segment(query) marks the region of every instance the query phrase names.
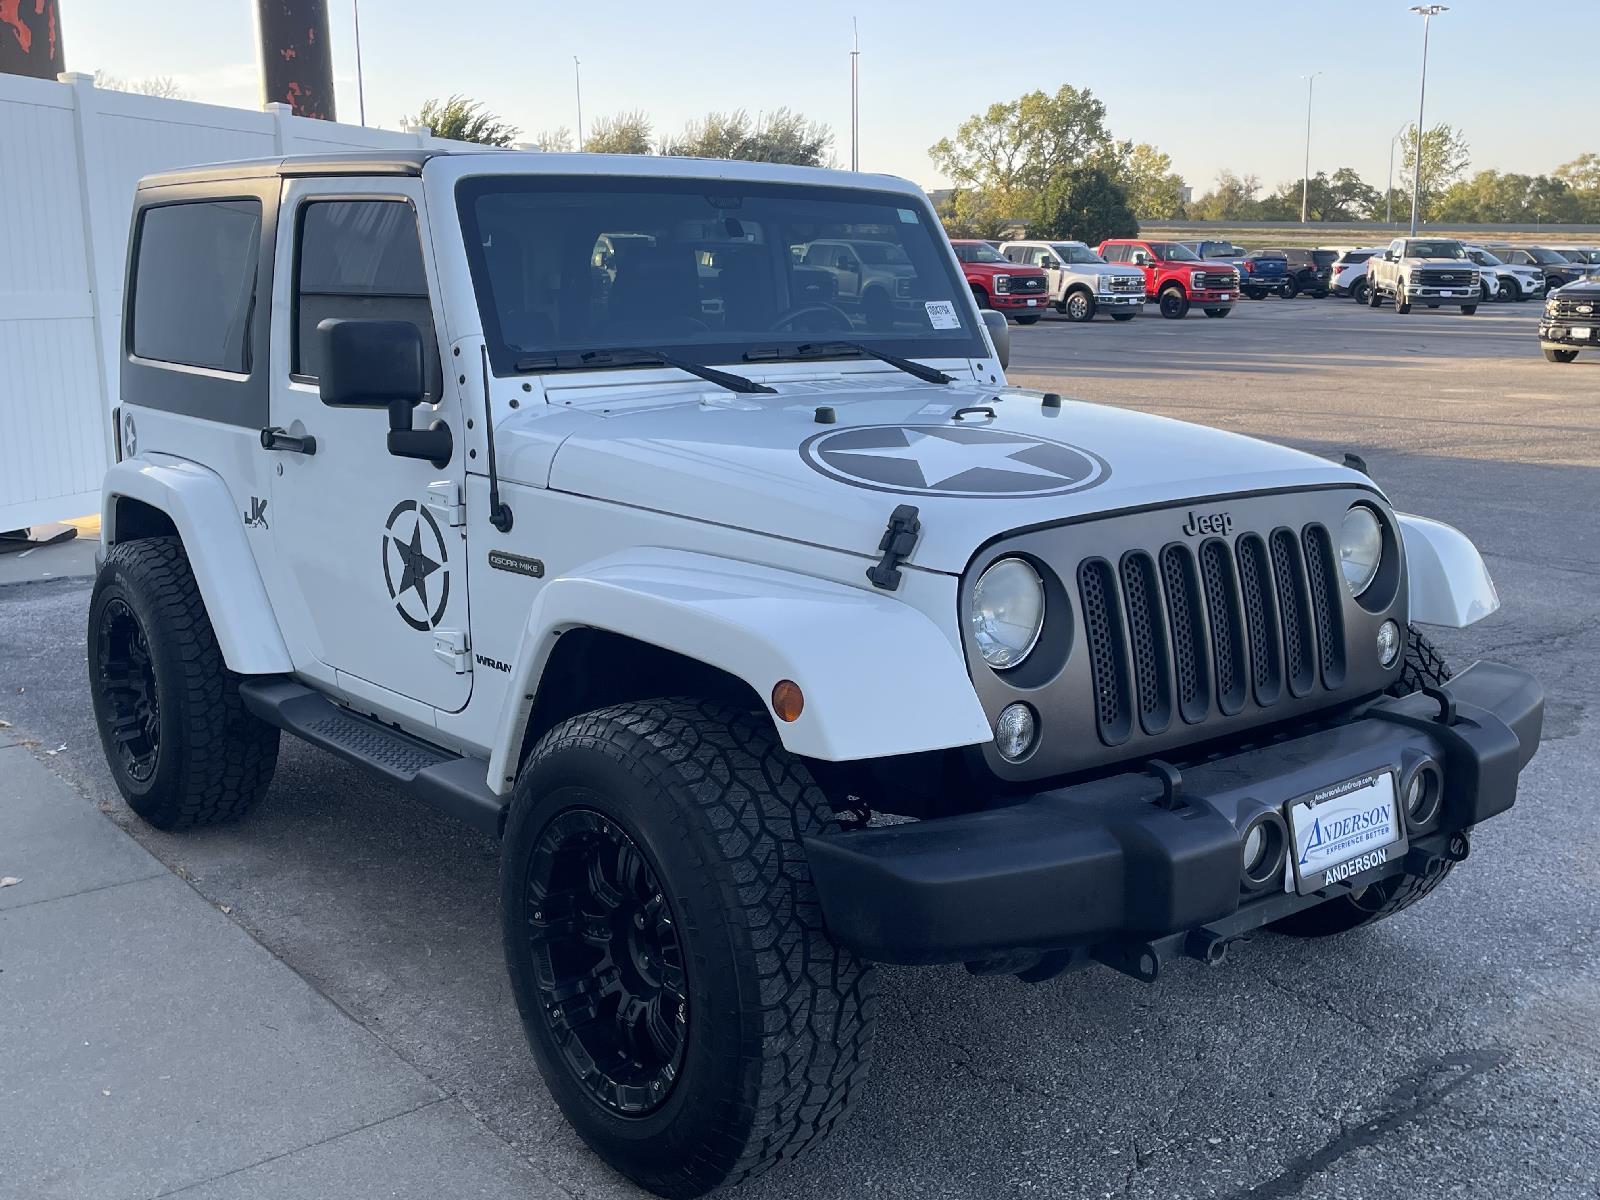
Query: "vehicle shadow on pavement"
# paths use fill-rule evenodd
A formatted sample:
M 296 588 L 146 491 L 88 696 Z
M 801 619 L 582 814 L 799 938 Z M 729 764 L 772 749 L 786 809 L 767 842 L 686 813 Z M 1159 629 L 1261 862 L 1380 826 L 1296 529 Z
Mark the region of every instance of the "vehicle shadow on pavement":
M 1472 857 L 1429 902 L 1378 927 L 1318 943 L 1261 935 L 1214 968 L 1180 962 L 1148 986 L 1099 968 L 1039 985 L 970 976 L 960 968 L 883 970 L 874 1075 L 852 1119 L 816 1153 L 732 1192 L 743 1197 L 1282 1196 L 1379 1193 L 1414 1187 L 1476 1195 L 1570 1194 L 1595 1182 L 1600 1105 L 1588 1073 L 1600 1050 L 1600 968 L 1591 931 L 1600 926 L 1595 869 L 1587 849 L 1600 842 L 1600 813 L 1589 797 L 1600 742 L 1592 665 L 1600 658 L 1593 580 L 1600 567 L 1600 470 L 1365 449 L 1370 467 L 1397 503 L 1460 525 L 1483 547 L 1507 607 L 1478 626 L 1438 637 L 1455 661 L 1500 655 L 1541 677 L 1552 699 L 1545 746 L 1525 775 L 1518 807 L 1479 832 Z M 34 739 L 50 764 L 208 899 L 566 1189 L 584 1196 L 637 1196 L 581 1145 L 554 1108 L 525 1049 L 502 964 L 497 913 L 496 846 L 321 752 L 288 740 L 266 801 L 238 824 L 172 837 L 137 824 L 119 801 L 101 762 L 81 667 L 88 584 L 77 581 L 0 588 L 0 716 Z M 1566 513 L 1559 530 L 1547 520 L 1554 496 Z

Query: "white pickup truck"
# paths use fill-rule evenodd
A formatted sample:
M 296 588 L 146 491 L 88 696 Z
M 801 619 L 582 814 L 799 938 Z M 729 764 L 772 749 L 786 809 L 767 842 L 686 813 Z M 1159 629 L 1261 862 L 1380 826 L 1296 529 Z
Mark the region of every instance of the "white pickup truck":
M 1447 305 L 1458 306 L 1463 315 L 1474 314 L 1482 297 L 1482 272 L 1469 256 L 1463 243 L 1450 239 L 1426 238 L 1396 238 L 1385 249 L 1368 260 L 1367 302 L 1372 309 L 1380 307 L 1385 296 L 1393 299 L 1396 313 L 1407 314 L 1415 303 L 1431 308 Z
M 1146 299 L 1145 273 L 1135 268 L 1108 263 L 1084 243 L 1075 241 L 1015 241 L 1002 243 L 999 251 L 1011 261 L 1045 269 L 1049 280 L 1049 301 L 1070 320 L 1080 322 L 1092 320 L 1098 311 L 1105 311 L 1118 321 L 1129 320 L 1140 312 Z

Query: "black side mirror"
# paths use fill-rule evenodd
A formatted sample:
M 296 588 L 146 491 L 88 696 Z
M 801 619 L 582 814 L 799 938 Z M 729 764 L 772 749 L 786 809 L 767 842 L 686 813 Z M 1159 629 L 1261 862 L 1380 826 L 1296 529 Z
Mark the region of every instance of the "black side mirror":
M 1056 269 L 1059 265 L 1056 259 L 1052 257 L 1046 256 L 1041 259 L 1039 264 L 1041 268 L 1047 270 Z
M 328 318 L 319 323 L 316 330 L 320 351 L 319 393 L 323 404 L 336 407 L 389 408 L 395 404 L 406 404 L 409 424 L 409 409 L 420 403 L 425 393 L 423 348 L 420 331 L 414 324 L 404 321 Z
M 449 426 L 437 419 L 428 430 L 412 429 L 412 411 L 422 402 L 427 390 L 422 334 L 415 324 L 404 321 L 330 318 L 319 322 L 316 332 L 321 351 L 319 393 L 323 404 L 335 407 L 386 408 L 389 414 L 388 450 L 393 456 L 423 459 L 442 469 L 452 458 L 453 440 Z
M 1010 348 L 1010 332 L 1008 320 L 1004 314 L 992 309 L 986 309 L 981 312 L 982 320 L 993 344 L 1002 369 L 1009 368 Z

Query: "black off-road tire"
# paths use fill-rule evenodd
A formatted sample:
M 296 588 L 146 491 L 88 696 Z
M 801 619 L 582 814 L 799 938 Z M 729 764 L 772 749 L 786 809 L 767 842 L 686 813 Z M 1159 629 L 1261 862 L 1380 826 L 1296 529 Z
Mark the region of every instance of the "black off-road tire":
M 129 807 L 146 822 L 165 831 L 223 822 L 241 816 L 265 794 L 276 767 L 280 732 L 245 709 L 238 690 L 241 677 L 227 669 L 181 540 L 170 536 L 121 542 L 111 548 L 97 576 L 90 603 L 87 648 L 91 700 L 111 774 Z M 153 762 L 143 769 L 127 761 L 116 727 L 129 684 L 128 676 L 100 654 L 104 640 L 125 636 L 130 629 L 145 646 L 148 727 L 155 731 Z
M 1206 317 L 1215 319 L 1226 318 L 1232 311 L 1231 307 L 1210 307 L 1203 310 Z
M 1126 321 L 1134 319 L 1137 313 L 1129 311 L 1113 311 L 1110 315 L 1114 321 Z
M 1277 932 L 1300 937 L 1324 937 L 1372 924 L 1407 909 L 1430 894 L 1449 874 L 1454 864 L 1450 859 L 1435 858 L 1424 874 L 1391 876 L 1350 895 L 1335 898 L 1273 923 L 1268 927 Z M 1409 626 L 1404 660 L 1400 676 L 1388 690 L 1390 695 L 1405 696 L 1427 686 L 1436 686 L 1448 680 L 1452 673 L 1442 655 L 1426 636 L 1414 626 Z
M 1183 319 L 1189 311 L 1190 301 L 1180 286 L 1170 285 L 1163 288 L 1158 296 L 1158 309 L 1162 318 L 1173 319 Z
M 1241 292 L 1246 298 L 1253 301 L 1259 301 L 1263 299 L 1266 293 L 1260 289 L 1246 288 Z
M 1363 280 L 1359 279 L 1351 284 L 1349 291 L 1350 298 L 1357 304 L 1363 304 L 1367 302 L 1369 289 L 1367 283 Z
M 1294 300 L 1299 293 L 1300 288 L 1297 280 L 1291 279 L 1284 284 L 1280 292 L 1281 298 L 1285 300 Z
M 1038 323 L 1042 317 L 1043 313 L 1033 313 L 1035 314 L 1019 315 L 1012 318 L 1018 326 L 1030 326 Z
M 1549 361 L 1559 363 L 1570 363 L 1576 359 L 1579 352 L 1574 349 L 1546 348 L 1542 349 L 1544 357 Z
M 1367 292 L 1367 303 L 1370 308 L 1377 309 L 1381 307 L 1383 294 L 1378 287 L 1369 285 Z
M 663 699 L 620 705 L 571 718 L 543 735 L 518 774 L 503 845 L 501 897 L 505 954 L 527 1038 L 553 1096 L 582 1139 L 615 1169 L 663 1197 L 694 1197 L 747 1178 L 820 1142 L 866 1082 L 876 1001 L 876 973 L 827 937 L 801 839 L 838 827 L 829 803 L 805 766 L 782 750 L 764 714 L 695 700 Z M 548 1004 L 559 936 L 540 931 L 539 854 L 549 854 L 552 834 L 595 814 L 630 838 L 658 885 L 683 970 L 673 983 L 682 1000 L 680 1058 L 649 1111 L 624 1112 L 603 1098 L 568 1059 L 575 1037 Z

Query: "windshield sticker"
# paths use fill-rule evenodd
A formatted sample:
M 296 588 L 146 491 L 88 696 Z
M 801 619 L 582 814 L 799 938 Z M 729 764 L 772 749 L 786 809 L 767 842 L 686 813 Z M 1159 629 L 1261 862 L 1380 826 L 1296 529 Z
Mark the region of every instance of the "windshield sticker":
M 914 210 L 903 208 L 897 210 L 900 221 L 904 223 L 913 224 L 918 224 L 918 217 Z
M 1087 490 L 1106 481 L 1112 470 L 1098 455 L 1066 443 L 1035 436 L 948 425 L 881 425 L 853 427 L 816 434 L 800 446 L 801 457 L 815 471 L 846 484 L 877 491 L 973 498 L 1034 498 Z
M 960 328 L 960 323 L 953 301 L 925 301 L 925 308 L 930 322 L 933 328 L 946 330 Z

